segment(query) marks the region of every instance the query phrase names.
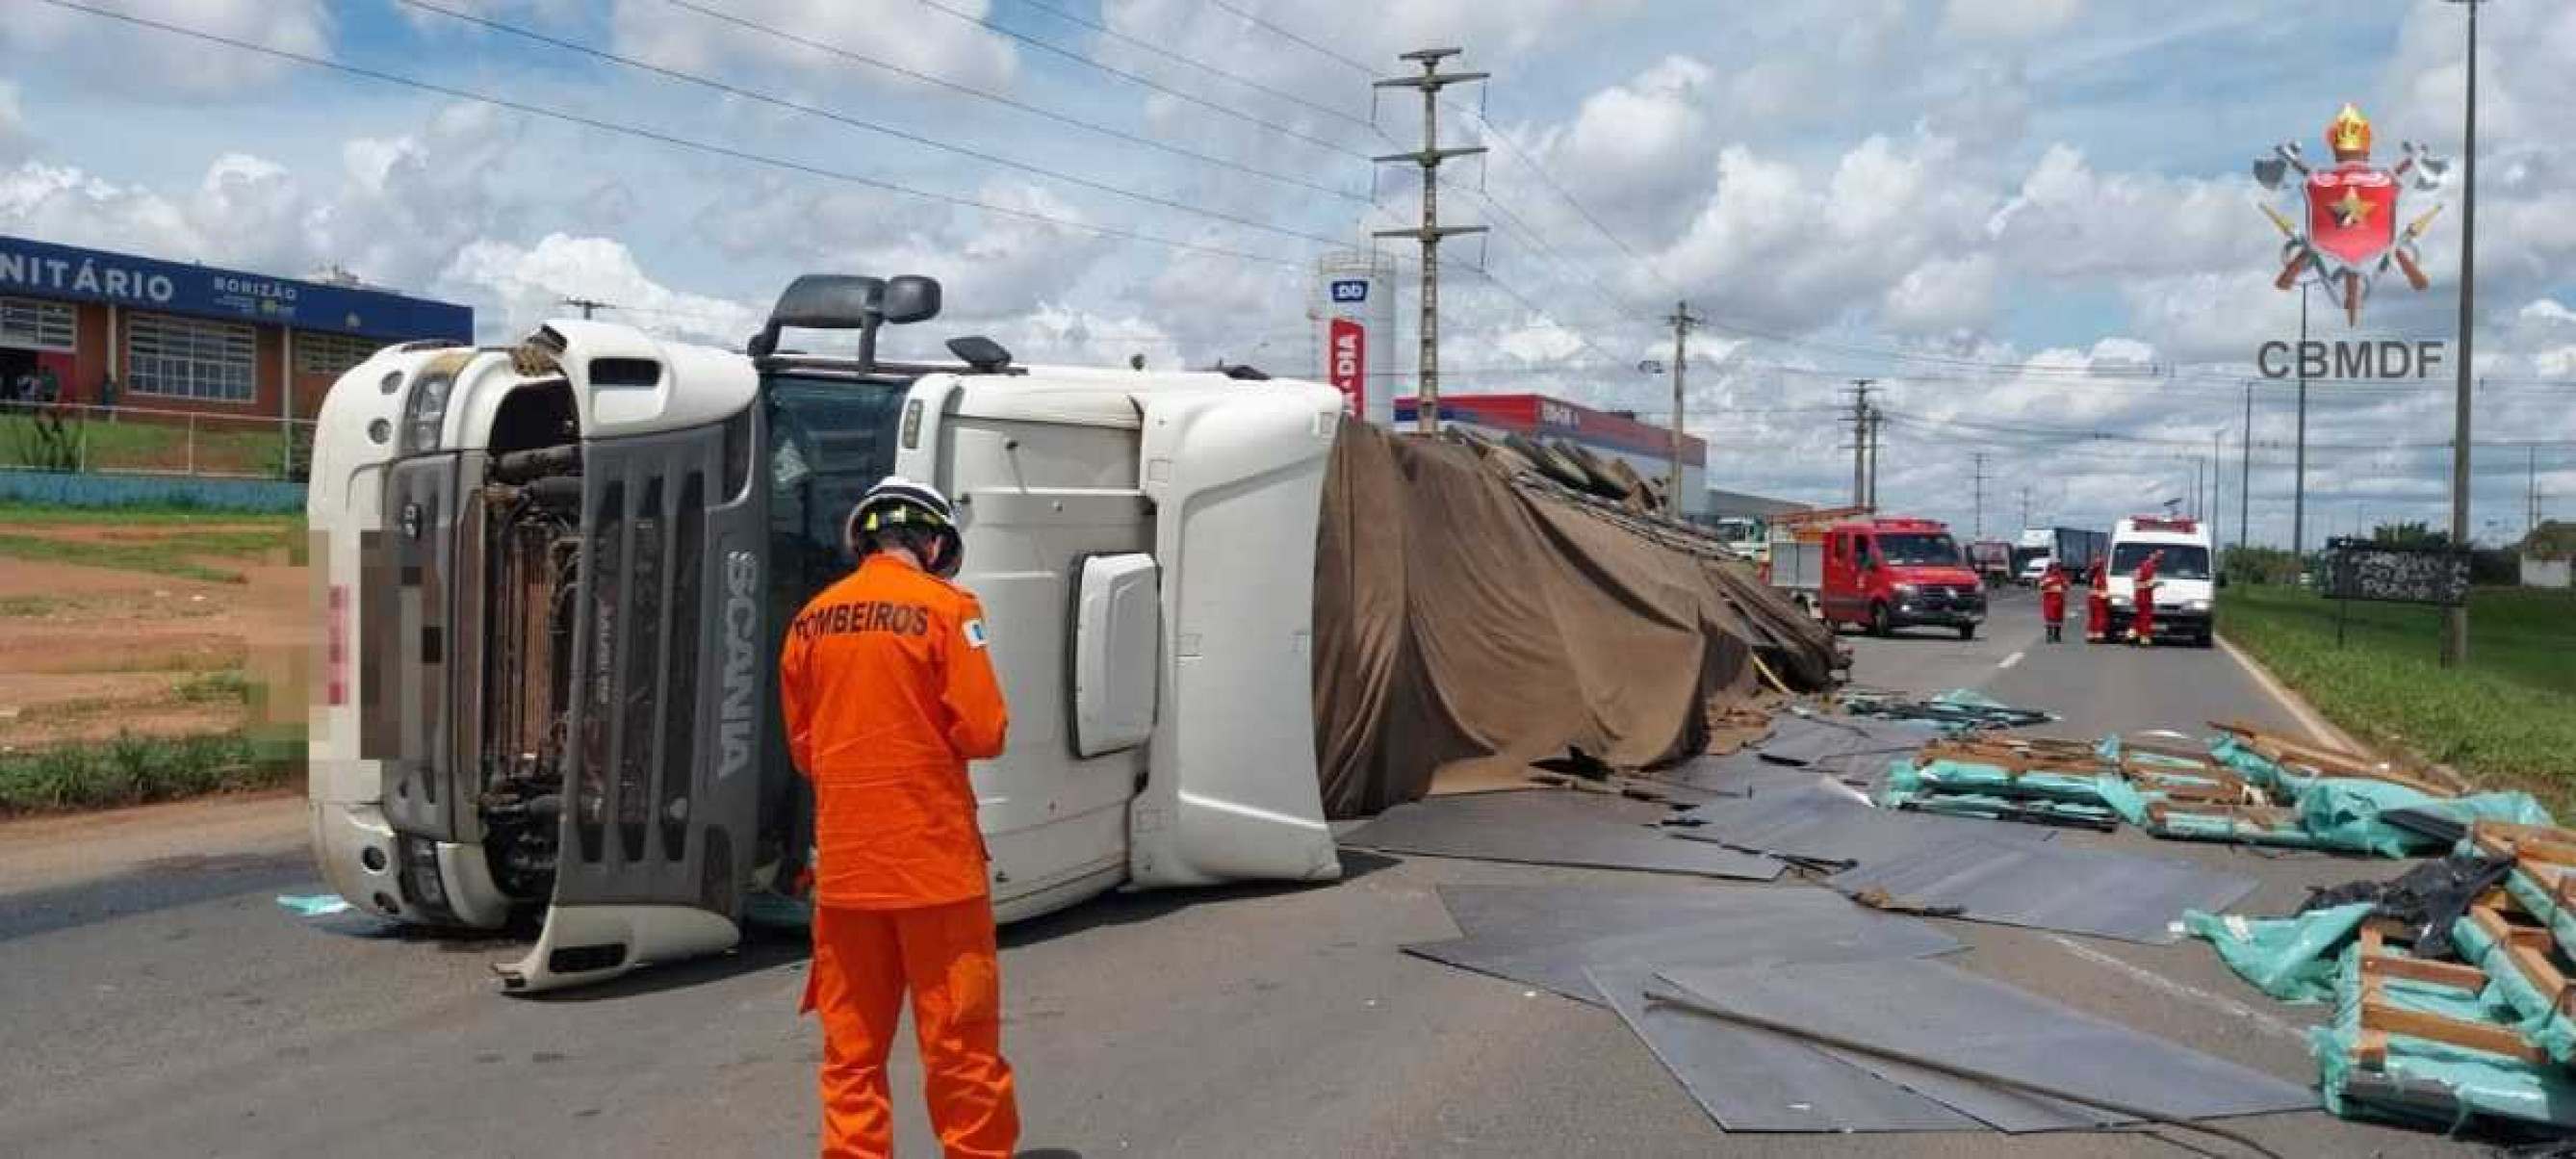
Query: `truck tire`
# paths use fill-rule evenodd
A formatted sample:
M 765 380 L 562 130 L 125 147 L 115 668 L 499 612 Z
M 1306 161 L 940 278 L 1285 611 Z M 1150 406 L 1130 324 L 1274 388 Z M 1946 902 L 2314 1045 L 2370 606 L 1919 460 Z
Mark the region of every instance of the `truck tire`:
M 1889 609 L 1883 601 L 1872 603 L 1868 625 L 1869 634 L 1877 637 L 1884 638 L 1892 636 L 1893 627 Z
M 1977 630 L 1976 625 L 1960 625 L 1957 630 L 1959 637 L 1962 641 L 1968 641 L 1973 639 Z

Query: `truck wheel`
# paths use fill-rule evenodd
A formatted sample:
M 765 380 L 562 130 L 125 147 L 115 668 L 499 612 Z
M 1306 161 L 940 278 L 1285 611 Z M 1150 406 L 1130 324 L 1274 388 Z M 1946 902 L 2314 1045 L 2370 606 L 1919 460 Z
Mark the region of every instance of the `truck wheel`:
M 1888 606 L 1883 602 L 1874 602 L 1871 608 L 1868 630 L 1871 635 L 1883 638 L 1891 636 L 1893 627 Z
M 1973 639 L 1977 630 L 1976 625 L 1962 625 L 1957 628 L 1959 638 L 1963 641 L 1968 641 Z

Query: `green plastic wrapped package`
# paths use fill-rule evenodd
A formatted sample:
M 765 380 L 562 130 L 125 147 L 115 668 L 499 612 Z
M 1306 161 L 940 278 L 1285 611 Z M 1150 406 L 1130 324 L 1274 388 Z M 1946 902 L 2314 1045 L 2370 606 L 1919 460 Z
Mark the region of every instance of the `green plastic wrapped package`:
M 1951 760 L 1934 760 L 1921 765 L 1901 764 L 1892 768 L 1878 803 L 1891 807 L 1929 808 L 1933 798 L 1975 796 L 2026 802 L 2051 802 L 2108 811 L 2133 824 L 2144 824 L 2147 801 L 2136 789 L 2117 776 L 2035 772 L 2015 776 L 1996 766 Z
M 2402 809 L 2416 809 L 2433 803 L 2438 799 L 2406 786 L 2362 778 L 2320 778 L 2299 794 L 2297 806 L 2300 825 L 2323 848 L 2372 853 L 2384 857 L 2404 857 L 2414 853 L 2437 851 L 2443 842 L 2381 820 L 2381 813 Z
M 2305 789 L 2316 777 L 2295 773 L 2254 751 L 2233 735 L 2223 735 L 2211 745 L 2213 759 L 2235 771 L 2250 783 L 2271 792 L 2294 794 Z
M 2511 1008 L 2520 1018 L 2514 1029 L 2561 1064 L 2576 1061 L 2576 1025 L 2519 969 L 2504 947 L 2466 915 L 2454 921 L 2450 937 L 2465 961 L 2485 971 L 2490 983 L 2483 997 Z
M 2188 934 L 2211 942 L 2222 960 L 2241 978 L 2271 997 L 2299 1004 L 2319 1003 L 2333 996 L 2338 957 L 2374 908 L 2374 903 L 2358 902 L 2285 918 L 2251 918 L 2187 910 L 2181 919 Z
M 2361 1035 L 2358 954 L 2348 949 L 2337 968 L 2337 1019 L 2308 1033 L 2318 1063 L 2325 1106 L 2340 1117 L 2412 1124 L 2456 1132 L 2480 1116 L 2562 1127 L 2576 1127 L 2576 1076 L 2556 1065 L 2532 1065 L 2512 1058 L 2400 1034 L 2389 1034 L 2385 1062 L 2375 1071 L 2358 1066 L 2354 1054 Z M 2464 1020 L 2511 1024 L 2514 1012 L 2484 996 L 2433 983 L 2394 977 L 2378 979 L 2380 1000 L 2402 1008 Z

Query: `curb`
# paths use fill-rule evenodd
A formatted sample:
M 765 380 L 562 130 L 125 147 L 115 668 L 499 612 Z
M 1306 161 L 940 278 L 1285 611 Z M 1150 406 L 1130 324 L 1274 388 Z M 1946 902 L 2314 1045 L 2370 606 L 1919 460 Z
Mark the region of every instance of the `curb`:
M 2379 754 L 2330 722 L 2250 655 L 2222 634 L 2216 634 L 2214 638 L 2223 651 L 2241 667 L 2322 745 L 2378 759 Z

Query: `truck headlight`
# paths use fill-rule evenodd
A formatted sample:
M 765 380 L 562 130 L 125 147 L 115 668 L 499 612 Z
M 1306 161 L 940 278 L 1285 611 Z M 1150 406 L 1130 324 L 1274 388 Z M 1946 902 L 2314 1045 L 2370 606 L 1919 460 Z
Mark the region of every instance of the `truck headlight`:
M 2117 608 L 2127 608 L 2131 602 L 2130 597 L 2123 595 L 2112 595 L 2109 599 L 2110 606 Z
M 452 394 L 454 376 L 452 372 L 434 371 L 418 376 L 405 402 L 399 451 L 404 455 L 439 450 L 443 440 L 443 422 Z
M 2186 609 L 2193 612 L 2208 612 L 2211 608 L 2211 601 L 2204 599 L 2194 599 L 2187 602 Z
M 1920 593 L 1918 585 L 1907 583 L 1900 583 L 1893 586 L 1894 592 L 1901 597 L 1912 597 Z

